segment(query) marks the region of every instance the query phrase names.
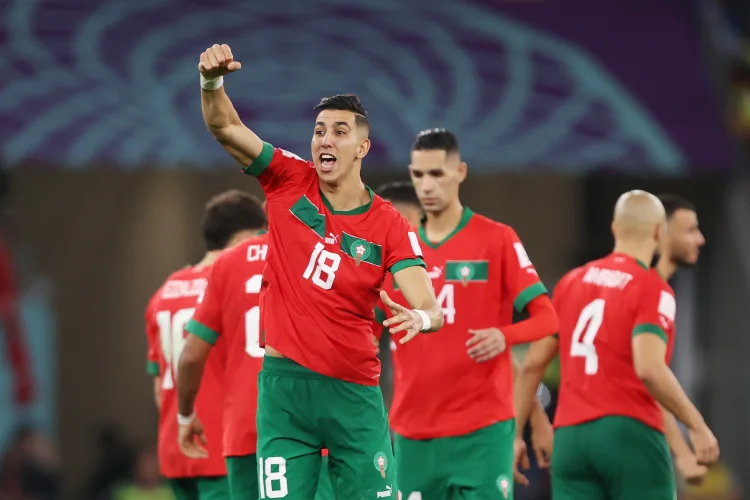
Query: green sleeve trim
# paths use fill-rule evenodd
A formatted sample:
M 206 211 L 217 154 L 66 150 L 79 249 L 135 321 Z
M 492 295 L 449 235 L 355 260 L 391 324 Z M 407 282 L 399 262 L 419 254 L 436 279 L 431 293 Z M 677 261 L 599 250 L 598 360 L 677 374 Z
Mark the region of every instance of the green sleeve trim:
M 633 329 L 632 334 L 633 337 L 642 334 L 652 334 L 657 336 L 662 339 L 666 343 L 668 343 L 668 337 L 664 330 L 660 326 L 653 324 L 649 324 L 647 323 L 638 325 Z
M 375 319 L 378 324 L 380 329 L 381 329 L 379 338 L 383 339 L 382 338 L 383 334 L 387 328 L 382 325 L 386 318 L 386 313 L 380 308 L 376 306 L 374 309 Z M 377 334 L 375 331 L 373 334 Z
M 188 332 L 200 338 L 210 344 L 214 345 L 218 339 L 219 333 L 204 325 L 191 318 L 187 324 L 185 328 Z
M 516 311 L 523 312 L 529 302 L 541 295 L 549 293 L 548 292 L 545 286 L 542 282 L 536 282 L 525 289 L 518 294 L 513 304 Z
M 263 142 L 262 150 L 259 156 L 249 166 L 242 170 L 243 174 L 248 174 L 257 177 L 263 173 L 269 166 L 273 158 L 274 152 L 274 147 L 270 144 L 266 142 Z
M 426 269 L 426 266 L 422 258 L 418 258 L 414 259 L 405 259 L 397 262 L 390 267 L 389 272 L 393 275 L 402 270 L 410 267 L 414 267 L 418 266 L 422 267 Z
M 158 362 L 150 361 L 148 361 L 146 370 L 149 375 L 155 376 L 159 376 L 160 374 L 160 367 Z

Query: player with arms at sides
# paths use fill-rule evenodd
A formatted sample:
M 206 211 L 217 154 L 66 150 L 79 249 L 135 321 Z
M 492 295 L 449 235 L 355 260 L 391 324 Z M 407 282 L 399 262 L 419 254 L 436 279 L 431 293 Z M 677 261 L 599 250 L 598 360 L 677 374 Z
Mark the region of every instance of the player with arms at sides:
M 576 269 L 565 275 L 556 287 L 553 298 L 560 320 L 559 338 L 544 339 L 531 346 L 517 379 L 516 393 L 519 424 L 526 418 L 542 372 L 559 350 L 561 357 L 561 386 L 555 421 L 555 440 L 551 466 L 553 495 L 556 500 L 581 499 L 628 499 L 657 500 L 677 498 L 669 448 L 665 436 L 665 420 L 661 405 L 687 425 L 698 462 L 711 463 L 719 457 L 718 443 L 699 412 L 689 400 L 669 368 L 673 345 L 676 303 L 672 289 L 656 270 L 648 268 L 665 231 L 665 210 L 658 198 L 649 193 L 635 190 L 623 194 L 616 203 L 612 225 L 615 244 L 613 253 Z
M 219 338 L 223 336 L 226 361 L 224 376 L 225 385 L 223 449 L 226 460 L 232 500 L 256 500 L 259 493 L 256 453 L 257 435 L 254 423 L 258 396 L 257 381 L 265 351 L 260 346 L 260 319 L 259 296 L 261 291 L 262 275 L 268 253 L 268 233 L 259 226 L 257 235 L 223 252 L 212 265 L 203 299 L 187 325 L 188 337 L 179 362 L 178 393 L 180 413 L 193 415 L 195 400 L 210 353 Z M 184 453 L 194 458 L 205 458 L 208 452 L 199 444 L 202 425 L 197 416 L 181 433 L 180 440 Z M 330 480 L 326 471 L 320 478 L 315 500 L 333 499 Z M 266 220 L 257 220 L 264 226 Z
M 202 225 L 203 237 L 208 251 L 196 266 L 190 266 L 173 273 L 157 291 L 149 303 L 146 314 L 147 333 L 149 342 L 148 372 L 154 375 L 157 404 L 160 408 L 159 440 L 158 447 L 161 472 L 169 481 L 178 500 L 224 499 L 229 496 L 226 466 L 222 457 L 222 417 L 224 360 L 220 352 L 212 353 L 206 363 L 202 386 L 197 396 L 196 407 L 200 410 L 206 432 L 201 428 L 200 437 L 206 445 L 206 434 L 211 438 L 207 445 L 208 457 L 203 460 L 190 459 L 182 454 L 177 435 L 181 438 L 187 423 L 178 416 L 178 404 L 175 381 L 180 376 L 178 362 L 185 345 L 185 329 L 205 291 L 209 273 L 213 264 L 223 250 L 255 235 L 259 228 L 265 227 L 265 217 L 259 202 L 249 194 L 233 190 L 216 195 L 207 203 Z
M 460 203 L 459 189 L 467 173 L 467 166 L 461 160 L 458 142 L 454 134 L 444 129 L 433 129 L 419 133 L 411 151 L 410 175 L 425 215 L 418 232 L 428 270 L 445 315 L 445 325 L 440 333 L 405 345 L 397 345 L 393 353 L 395 377 L 391 422 L 395 435 L 399 492 L 407 500 L 462 498 L 466 499 L 513 498 L 515 415 L 513 404 L 512 356 L 505 346 L 533 341 L 555 333 L 558 326 L 557 317 L 545 289 L 515 231 L 510 227 L 477 214 Z M 512 325 L 513 309 L 530 314 L 528 319 Z M 391 292 L 397 300 L 403 300 L 399 285 Z M 392 339 L 402 335 L 391 328 Z
M 393 204 L 396 209 L 406 218 L 413 227 L 419 227 L 424 214 L 414 187 L 411 181 L 397 181 L 382 185 L 377 191 L 380 196 Z M 552 426 L 546 413 L 541 405 L 536 404 L 530 417 L 531 441 L 538 462 L 541 467 L 548 467 L 552 451 L 553 433 Z M 376 337 L 376 342 L 379 346 L 384 340 L 388 340 L 392 350 L 396 350 L 396 343 L 391 341 L 386 327 L 381 326 L 386 317 L 382 304 L 375 309 L 376 323 L 373 327 Z M 528 467 L 528 458 L 526 454 L 526 445 L 522 437 L 523 429 L 521 429 L 521 439 L 516 442 L 516 459 L 521 466 Z M 384 390 L 388 407 L 392 399 L 392 372 L 385 372 L 381 380 Z M 527 485 L 529 481 L 518 471 L 514 472 L 516 482 Z M 511 352 L 514 377 L 520 365 L 515 356 Z M 384 361 L 383 352 L 380 359 Z
M 443 315 L 426 274 L 417 237 L 400 214 L 363 184 L 360 176 L 362 161 L 370 149 L 368 115 L 356 95 L 342 95 L 323 99 L 318 106 L 311 140 L 312 163 L 264 142 L 240 120 L 223 87 L 223 76 L 241 68 L 227 45 L 215 45 L 200 55 L 203 115 L 210 132 L 243 167 L 243 171 L 258 178 L 266 196 L 270 228 L 270 241 L 261 299 L 261 344 L 267 350 L 260 375 L 257 417 L 260 498 L 310 499 L 315 495 L 321 463 L 321 449 L 326 448 L 337 499 L 388 497 L 396 490 L 393 457 L 386 412 L 379 387 L 380 365 L 372 339 L 373 310 L 386 273 L 390 272 L 407 297 L 412 309 L 395 304 L 383 293 L 382 298 L 396 313 L 389 326 L 405 333 L 404 343 L 422 332 L 437 331 L 443 324 Z

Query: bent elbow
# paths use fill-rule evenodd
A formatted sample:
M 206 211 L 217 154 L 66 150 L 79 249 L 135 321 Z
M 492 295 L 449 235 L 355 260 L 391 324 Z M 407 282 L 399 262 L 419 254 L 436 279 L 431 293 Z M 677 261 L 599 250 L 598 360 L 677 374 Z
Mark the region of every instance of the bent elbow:
M 649 365 L 644 366 L 637 364 L 635 366 L 635 371 L 638 378 L 647 388 L 652 387 L 659 376 L 659 369 Z

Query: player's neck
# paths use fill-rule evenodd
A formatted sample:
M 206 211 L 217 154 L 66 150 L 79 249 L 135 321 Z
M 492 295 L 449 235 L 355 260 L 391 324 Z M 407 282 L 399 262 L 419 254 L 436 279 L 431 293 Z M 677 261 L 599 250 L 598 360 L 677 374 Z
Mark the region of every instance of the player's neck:
M 464 208 L 458 199 L 444 210 L 440 212 L 427 212 L 424 226 L 425 234 L 428 240 L 434 242 L 440 242 L 453 232 L 460 223 L 464 214 Z
M 222 250 L 211 250 L 206 253 L 201 261 L 193 267 L 199 268 L 211 266 L 218 257 L 221 254 Z
M 321 191 L 334 211 L 348 211 L 356 209 L 369 203 L 371 199 L 370 194 L 361 179 L 357 174 L 343 179 L 337 184 L 330 184 L 320 181 L 320 187 Z
M 627 255 L 641 262 L 646 266 L 649 266 L 653 259 L 654 251 L 650 245 L 634 242 L 616 242 L 613 252 L 621 254 Z
M 656 267 L 658 272 L 664 279 L 668 281 L 676 272 L 678 268 L 678 265 L 665 255 L 661 255 L 657 263 Z

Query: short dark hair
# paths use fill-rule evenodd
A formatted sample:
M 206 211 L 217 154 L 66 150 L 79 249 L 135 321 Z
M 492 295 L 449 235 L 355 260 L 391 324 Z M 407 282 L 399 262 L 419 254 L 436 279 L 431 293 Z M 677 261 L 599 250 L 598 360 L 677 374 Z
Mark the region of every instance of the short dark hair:
M 682 209 L 697 212 L 695 205 L 684 197 L 674 194 L 661 194 L 657 196 L 665 208 L 666 215 L 668 219 L 678 210 Z
M 349 111 L 355 114 L 355 123 L 357 127 L 364 127 L 369 128 L 369 121 L 368 114 L 357 95 L 353 94 L 342 94 L 322 98 L 318 105 L 313 108 L 318 111 L 329 110 L 340 110 Z
M 261 202 L 258 198 L 250 194 L 236 190 L 229 190 L 213 197 L 206 203 L 202 226 L 203 236 L 208 251 L 224 249 L 235 234 L 243 230 L 259 230 L 266 227 L 267 221 Z
M 421 206 L 412 183 L 408 181 L 396 181 L 381 185 L 376 191 L 379 196 L 393 203 L 402 203 L 415 205 L 417 207 L 421 208 Z
M 447 153 L 458 153 L 460 149 L 457 137 L 454 133 L 444 128 L 435 128 L 424 130 L 418 133 L 412 147 L 412 150 L 441 150 Z

